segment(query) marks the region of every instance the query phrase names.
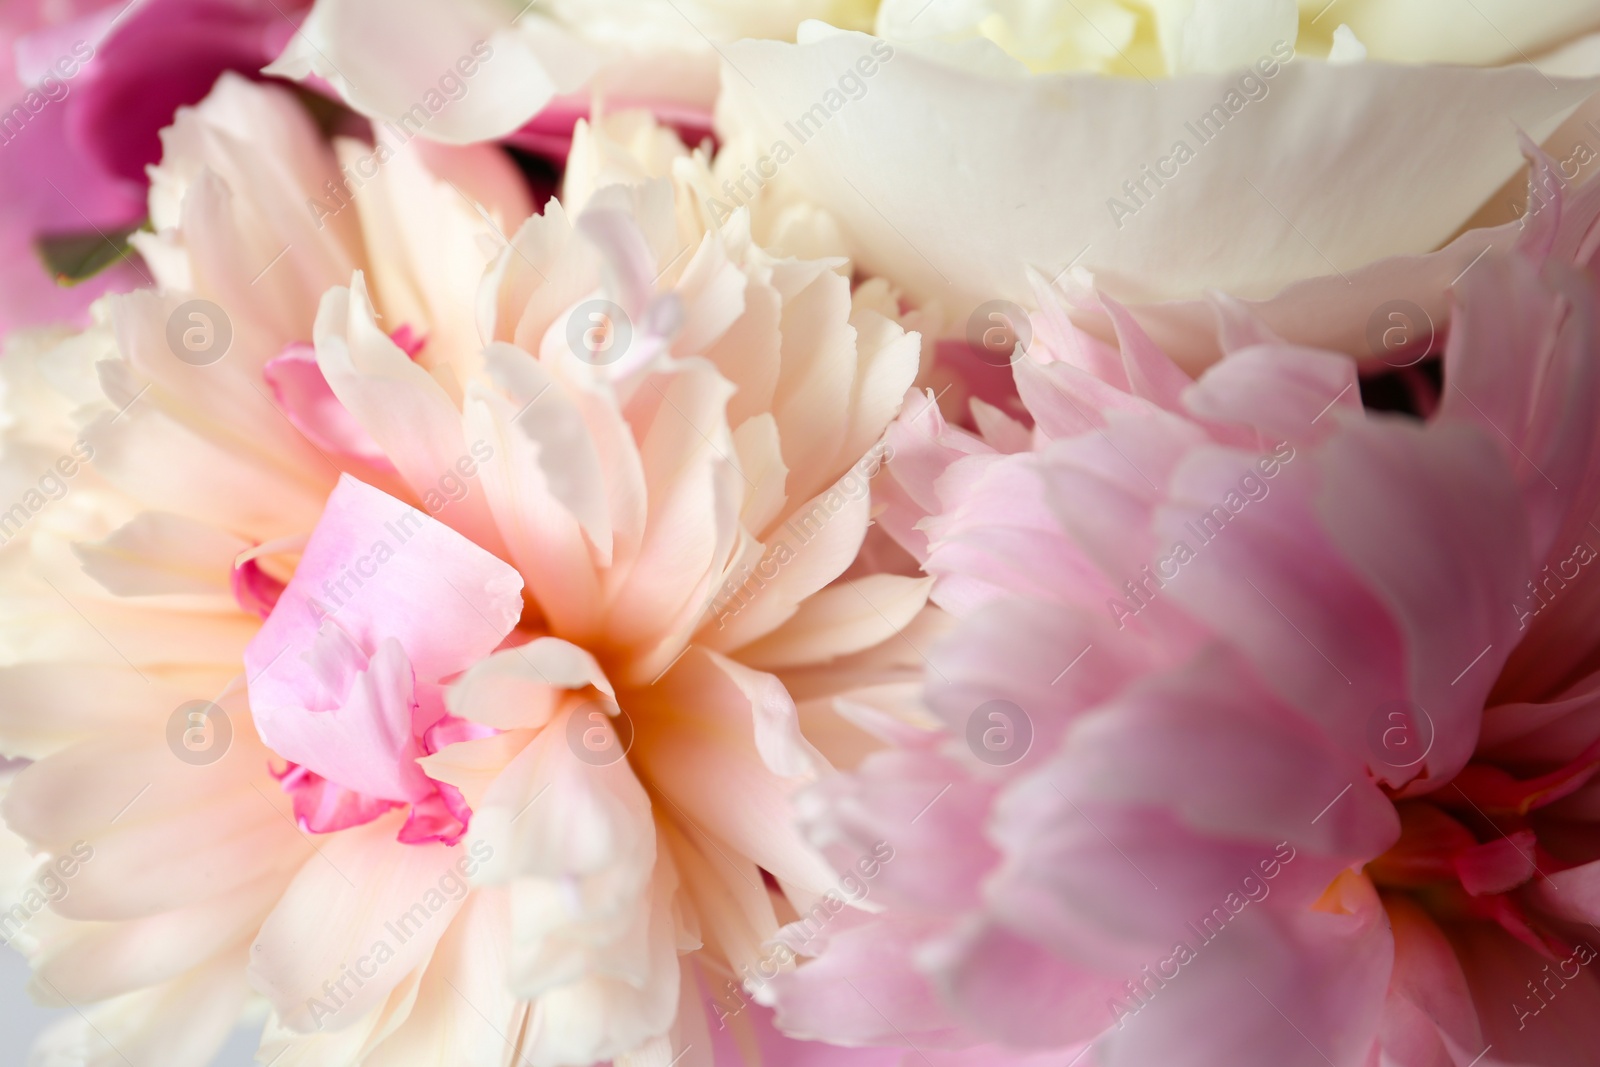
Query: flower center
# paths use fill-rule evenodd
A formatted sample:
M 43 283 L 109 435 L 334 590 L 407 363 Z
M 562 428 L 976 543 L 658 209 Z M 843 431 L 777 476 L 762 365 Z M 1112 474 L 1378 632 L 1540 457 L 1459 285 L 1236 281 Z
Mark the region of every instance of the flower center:
M 1574 833 L 1555 805 L 1587 784 L 1600 768 L 1600 742 L 1594 743 L 1566 765 L 1536 777 L 1522 778 L 1491 762 L 1470 762 L 1447 786 L 1425 798 L 1398 801 L 1402 831 L 1394 846 L 1366 866 L 1366 872 L 1380 890 L 1408 895 L 1441 921 L 1456 922 L 1470 919 L 1493 922 L 1543 956 L 1554 959 L 1570 955 L 1574 945 L 1550 923 L 1541 918 L 1534 892 L 1537 883 L 1555 873 L 1600 858 L 1600 848 Z

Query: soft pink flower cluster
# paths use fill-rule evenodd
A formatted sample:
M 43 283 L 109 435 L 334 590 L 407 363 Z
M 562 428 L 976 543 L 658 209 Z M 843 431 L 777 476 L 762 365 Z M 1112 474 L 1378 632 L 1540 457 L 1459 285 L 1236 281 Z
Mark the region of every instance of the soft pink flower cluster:
M 1569 1067 L 1600 1042 L 1600 185 L 1600 19 L 1561 0 L 1495 43 L 1423 0 L 1326 28 L 1290 0 L 1191 6 L 971 2 L 958 12 L 860 0 L 504 3 L 500 0 L 31 0 L 0 16 L 8 110 L 0 119 L 0 597 L 0 940 L 27 956 L 35 998 L 64 1012 L 26 1052 L 33 1066 L 205 1067 L 244 1024 L 263 1064 L 285 1067 L 915 1067 Z
M 1115 348 L 1083 334 L 1042 291 L 1030 356 L 1014 369 L 1031 428 L 989 408 L 975 434 L 947 424 L 934 409 L 896 420 L 885 525 L 936 580 L 932 599 L 960 621 L 929 655 L 928 703 L 944 730 L 902 742 L 814 791 L 806 810 L 814 837 L 842 856 L 915 817 L 875 913 L 793 942 L 815 961 L 775 983 L 779 1025 L 803 1036 L 957 1049 L 989 1044 L 1054 1051 L 1038 1062 L 1133 1064 L 1569 1064 L 1592 1035 L 1600 983 L 1584 966 L 1595 958 L 1600 726 L 1594 712 L 1597 590 L 1581 572 L 1600 542 L 1600 291 L 1591 268 L 1600 245 L 1600 186 L 1590 185 L 1531 224 L 1515 248 L 1485 258 L 1457 290 L 1436 410 L 1426 423 L 1362 411 L 1356 367 L 1344 356 L 1284 344 L 1224 298 L 1216 303 L 1224 359 L 1190 382 L 1114 302 Z

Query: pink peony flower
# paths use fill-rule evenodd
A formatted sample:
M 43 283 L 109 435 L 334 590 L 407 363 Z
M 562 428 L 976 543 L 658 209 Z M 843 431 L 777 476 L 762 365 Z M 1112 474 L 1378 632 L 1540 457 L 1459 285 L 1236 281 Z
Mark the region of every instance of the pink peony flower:
M 879 574 L 839 581 L 865 538 L 879 442 L 916 373 L 920 346 L 829 262 L 774 258 L 752 241 L 742 216 L 716 228 L 704 210 L 707 163 L 640 113 L 577 126 L 562 197 L 536 215 L 499 150 L 325 139 L 289 92 L 228 75 L 200 107 L 180 112 L 150 186 L 154 230 L 138 243 L 162 287 L 108 299 L 89 332 L 30 337 L 10 395 L 42 398 L 7 436 L 7 471 L 21 477 L 83 433 L 84 461 L 63 501 L 30 516 L 6 548 L 0 751 L 30 759 L 5 795 L 6 824 L 51 863 L 81 840 L 94 851 L 62 907 L 35 918 L 23 939 L 44 995 L 83 1007 L 45 1041 L 52 1055 L 86 1047 L 96 1062 L 203 1063 L 253 990 L 271 1006 L 261 1057 L 289 1062 L 387 1062 L 708 1064 L 734 1046 L 804 1063 L 815 1054 L 775 1034 L 739 981 L 779 960 L 767 940 L 801 913 L 838 913 L 849 888 L 793 826 L 792 794 L 858 758 L 872 738 L 834 705 L 860 706 L 862 720 L 915 687 L 915 652 L 896 636 L 924 618 L 928 579 Z M 363 180 L 336 197 L 341 172 Z
M 1592 183 L 1533 223 L 1515 251 L 1488 254 L 1458 285 L 1436 413 L 1426 423 L 1363 411 L 1356 366 L 1341 355 L 1283 344 L 1223 297 L 1214 302 L 1225 359 L 1192 382 L 1108 299 L 1120 345 L 1106 346 L 1076 329 L 1043 287 L 1032 347 L 1013 367 L 1032 427 L 975 402 L 976 434 L 946 425 L 933 405 L 909 406 L 889 434 L 896 453 L 885 522 L 937 580 L 932 598 L 959 620 L 949 638 L 928 650 L 926 701 L 943 729 L 909 735 L 808 796 L 811 837 L 833 858 L 910 822 L 878 897 L 882 911 L 819 931 L 791 928 L 795 949 L 816 957 L 763 991 L 789 1033 L 853 1045 L 905 1045 L 970 1064 L 1047 1052 L 1051 1062 L 1111 1065 L 1562 1065 L 1581 1059 L 1600 1007 L 1592 884 L 1600 864 L 1592 806 L 1600 740 L 1593 722 L 1595 510 L 1600 502 L 1600 297 L 1593 272 L 1600 187 Z

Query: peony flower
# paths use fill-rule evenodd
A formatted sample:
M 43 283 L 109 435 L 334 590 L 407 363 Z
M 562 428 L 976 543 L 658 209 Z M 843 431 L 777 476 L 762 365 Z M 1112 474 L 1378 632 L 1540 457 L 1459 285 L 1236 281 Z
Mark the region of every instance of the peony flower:
M 1331 51 L 1389 62 L 1489 65 L 1512 63 L 1549 52 L 1587 32 L 1600 31 L 1600 22 L 1585 4 L 1574 2 L 1544 4 L 1532 17 L 1512 16 L 1509 9 L 1489 9 L 1466 21 L 1452 5 L 1428 0 L 1388 4 L 1350 2 L 1333 11 L 1325 4 L 1273 0 L 1233 5 L 1198 2 L 1150 5 L 1114 0 L 1063 7 L 1040 0 L 973 0 L 921 10 L 916 0 L 882 0 L 875 28 L 880 36 L 909 43 L 987 39 L 1035 71 L 1085 70 L 1131 77 L 1171 75 L 1206 70 L 1221 72 L 1238 62 L 1248 65 L 1256 56 L 1240 49 L 1258 38 L 1268 43 L 1280 36 L 1308 55 L 1326 55 Z
M 251 941 L 299 866 L 316 853 L 295 827 L 291 803 L 267 771 L 273 758 L 253 730 L 240 666 L 262 602 L 289 575 L 295 538 L 313 526 L 338 474 L 274 404 L 263 366 L 309 337 L 319 297 L 369 258 L 356 207 L 318 227 L 307 194 L 339 174 L 337 160 L 284 89 L 255 88 L 230 75 L 200 109 L 183 111 L 165 137 L 169 152 L 153 176 L 151 214 L 157 232 L 138 240 L 165 290 L 114 297 L 84 334 L 55 330 L 13 337 L 4 361 L 6 509 L 0 516 L 8 610 L 0 630 L 5 667 L 3 752 L 32 760 L 7 793 L 8 819 L 47 866 L 80 844 L 95 851 L 50 910 L 7 910 L 5 936 L 32 957 L 39 997 L 81 1009 L 47 1033 L 38 1055 L 82 1062 L 205 1063 L 252 997 L 244 976 Z M 489 217 L 520 218 L 529 209 L 512 172 L 492 149 L 442 152 L 468 171 L 454 180 L 477 194 Z M 442 337 L 448 325 L 414 300 L 392 310 Z M 447 192 L 425 217 L 480 217 L 459 193 Z M 425 180 L 421 161 L 409 152 L 386 168 L 383 180 Z M 368 221 L 387 242 L 415 229 L 380 214 Z M 437 244 L 418 257 L 431 265 L 451 262 Z M 116 332 L 132 329 L 141 339 L 122 350 Z M 351 159 L 371 149 L 344 142 Z
M 718 105 L 719 175 L 740 184 L 730 204 L 751 206 L 758 236 L 778 247 L 796 247 L 794 234 L 831 231 L 829 247 L 923 303 L 940 302 L 960 334 L 973 311 L 994 300 L 1034 308 L 1029 268 L 1074 288 L 1073 319 L 1107 342 L 1115 330 L 1088 290 L 1113 295 L 1186 369 L 1197 371 L 1218 356 L 1205 294 L 1214 289 L 1243 300 L 1276 334 L 1297 342 L 1373 356 L 1368 330 L 1373 310 L 1394 299 L 1415 305 L 1413 329 L 1443 328 L 1449 284 L 1488 246 L 1505 250 L 1548 192 L 1528 201 L 1508 123 L 1518 125 L 1564 164 L 1562 184 L 1589 176 L 1600 151 L 1591 56 L 1579 49 L 1547 74 L 1511 55 L 1509 66 L 1405 65 L 1361 58 L 1358 40 L 1334 49 L 1316 29 L 1343 17 L 1339 6 L 1320 21 L 1286 3 L 1155 5 L 1163 12 L 1189 12 L 1172 32 L 1150 30 L 1149 6 L 1106 1 L 1088 5 L 915 4 L 884 6 L 877 39 L 807 23 L 796 42 L 741 41 L 725 48 L 728 71 Z M 1573 5 L 1551 5 L 1556 22 L 1521 22 L 1524 55 L 1587 28 L 1593 13 Z M 1106 77 L 1097 66 L 1036 61 L 1032 49 L 1098 52 L 1126 76 Z M 1426 3 L 1383 6 L 1456 28 L 1466 21 Z M 1032 68 L 995 46 L 989 36 L 1018 51 Z M 1041 21 L 1063 37 L 1034 31 Z M 1378 10 L 1354 5 L 1351 18 Z M 961 225 L 946 222 L 959 203 Z
M 1032 427 L 978 404 L 978 435 L 945 424 L 934 407 L 908 408 L 889 433 L 896 452 L 885 522 L 936 579 L 933 599 L 958 619 L 948 639 L 930 650 L 926 703 L 943 725 L 816 787 L 805 808 L 814 840 L 830 854 L 848 854 L 892 825 L 913 822 L 877 899 L 884 910 L 822 931 L 792 930 L 795 949 L 816 957 L 766 990 L 789 1033 L 858 1045 L 915 1045 L 955 1062 L 998 1063 L 992 1044 L 1049 1061 L 1104 1064 L 1571 1064 L 1590 1040 L 1600 984 L 1595 976 L 1592 679 L 1593 517 L 1600 499 L 1594 255 L 1600 186 L 1590 184 L 1537 220 L 1514 251 L 1491 253 L 1458 286 L 1435 411 L 1426 422 L 1362 410 L 1363 382 L 1346 356 L 1285 344 L 1226 298 L 1215 302 L 1226 357 L 1192 381 L 1109 299 L 1120 342 L 1112 348 L 1075 328 L 1043 288 L 1032 349 L 1014 367 Z
M 402 6 L 370 0 L 317 0 L 301 35 L 292 40 L 270 71 L 290 78 L 314 78 L 333 85 L 352 108 L 377 120 L 397 123 L 420 106 L 431 114 L 426 135 L 447 144 L 499 139 L 563 159 L 575 119 L 588 116 L 596 96 L 612 108 L 645 108 L 700 140 L 709 132 L 710 113 L 718 91 L 720 46 L 743 37 L 792 39 L 799 22 L 812 17 L 860 29 L 871 23 L 872 0 L 787 0 L 772 2 L 565 0 L 533 6 L 501 0 L 464 0 L 458 3 L 409 0 Z
M 86 322 L 89 303 L 108 289 L 130 289 L 151 280 L 137 260 L 126 257 L 125 236 L 145 218 L 146 167 L 160 159 L 159 130 L 171 123 L 176 108 L 202 99 L 223 71 L 256 72 L 281 50 L 306 5 L 304 0 L 141 0 L 132 4 L 93 0 L 67 4 L 25 0 L 0 17 L 0 97 L 6 101 L 0 109 L 0 231 L 8 264 L 0 307 L 0 334 L 17 327 L 60 321 Z M 58 285 L 36 247 L 43 240 L 61 245 L 51 256 L 72 282 L 108 264 L 116 268 L 68 288 Z
M 831 919 L 855 893 L 794 830 L 790 797 L 874 744 L 857 722 L 884 722 L 915 681 L 916 650 L 896 635 L 926 624 L 927 579 L 881 574 L 840 580 L 869 529 L 867 482 L 884 459 L 878 443 L 918 369 L 918 341 L 880 311 L 880 290 L 852 292 L 836 262 L 775 259 L 751 241 L 742 213 L 717 229 L 704 208 L 707 162 L 639 113 L 578 125 L 562 197 L 535 216 L 498 149 L 324 139 L 289 94 L 228 76 L 199 108 L 181 111 L 151 182 L 153 233 L 138 240 L 162 287 L 109 299 L 88 333 L 28 338 L 5 369 L 49 401 L 7 433 L 8 469 L 32 471 L 31 447 L 86 452 L 65 499 L 30 519 L 4 553 L 8 599 L 0 752 L 30 759 L 5 796 L 6 824 L 49 864 L 81 841 L 94 851 L 57 909 L 32 918 L 25 941 L 42 993 L 83 1010 L 46 1039 L 47 1055 L 203 1064 L 253 989 L 271 1006 L 261 1057 L 286 1064 L 456 1060 L 484 1064 L 703 1063 L 737 1045 L 806 1061 L 741 994 L 741 979 L 779 962 L 767 940 L 802 913 Z

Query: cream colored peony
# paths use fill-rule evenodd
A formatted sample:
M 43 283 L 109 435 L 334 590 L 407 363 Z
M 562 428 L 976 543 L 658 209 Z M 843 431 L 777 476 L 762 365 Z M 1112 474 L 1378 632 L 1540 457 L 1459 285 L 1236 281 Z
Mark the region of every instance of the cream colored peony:
M 880 7 L 876 37 L 807 22 L 794 43 L 748 40 L 729 45 L 718 113 L 718 177 L 735 184 L 727 202 L 752 210 L 756 236 L 771 247 L 846 255 L 923 303 L 939 300 L 961 333 L 976 306 L 997 299 L 1038 307 L 1033 272 L 1073 291 L 1076 319 L 1106 340 L 1113 332 L 1089 290 L 1115 297 L 1191 371 L 1216 358 L 1210 290 L 1244 299 L 1281 337 L 1369 356 L 1368 320 L 1387 300 L 1410 300 L 1443 328 L 1448 287 L 1487 247 L 1507 247 L 1521 227 L 1507 204 L 1526 201 L 1518 128 L 1546 147 L 1568 178 L 1588 177 L 1600 156 L 1600 39 L 1579 37 L 1600 25 L 1591 4 L 1540 4 L 1537 17 L 1497 4 L 1339 2 L 1297 9 L 1290 0 L 1056 3 L 991 0 L 889 0 Z
M 179 114 L 151 191 L 154 232 L 142 242 L 162 289 L 108 299 L 88 333 L 28 337 L 6 358 L 5 474 L 23 479 L 77 448 L 76 473 L 1 549 L 0 754 L 28 758 L 4 800 L 5 823 L 47 865 L 81 844 L 92 851 L 53 906 L 29 917 L 23 937 L 41 994 L 81 1009 L 45 1039 L 43 1062 L 204 1064 L 256 990 L 271 1008 L 261 1059 L 293 1064 L 631 1064 L 709 1064 L 714 1026 L 752 1036 L 757 1012 L 706 1008 L 706 999 L 771 963 L 767 940 L 803 911 L 827 916 L 842 906 L 835 873 L 791 828 L 790 795 L 860 755 L 916 688 L 927 583 L 888 575 L 843 579 L 870 525 L 866 484 L 884 458 L 878 443 L 917 370 L 918 340 L 882 313 L 880 287 L 853 294 L 839 262 L 775 259 L 751 240 L 743 212 L 713 226 L 708 165 L 641 114 L 579 127 L 562 197 L 532 216 L 514 172 L 496 150 L 326 142 L 289 93 L 226 77 L 205 104 Z
M 1395 62 L 1491 65 L 1515 62 L 1553 52 L 1581 34 L 1600 31 L 1600 15 L 1584 0 L 1559 0 L 1530 7 L 1515 0 L 1492 0 L 1470 5 L 1453 0 L 1211 0 L 945 0 L 882 0 L 877 11 L 876 33 L 906 43 L 987 39 L 1036 72 L 1077 70 L 1149 78 L 1199 72 L 1215 73 L 1251 63 L 1272 42 L 1282 39 L 1302 55 Z

